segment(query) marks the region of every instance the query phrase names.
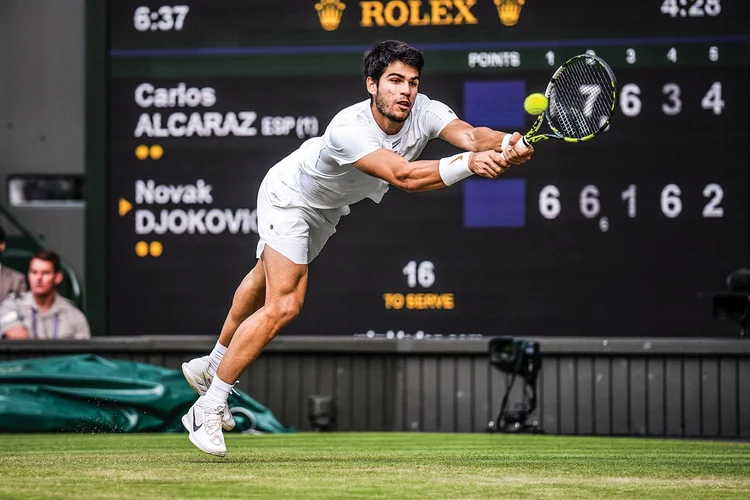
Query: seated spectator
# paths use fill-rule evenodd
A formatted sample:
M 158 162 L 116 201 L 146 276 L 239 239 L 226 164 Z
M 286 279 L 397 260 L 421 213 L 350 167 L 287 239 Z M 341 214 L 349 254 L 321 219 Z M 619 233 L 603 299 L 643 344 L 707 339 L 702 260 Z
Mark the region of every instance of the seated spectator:
M 1 264 L 0 265 L 0 301 L 12 295 L 20 296 L 22 294 L 27 291 L 26 280 L 22 273 Z M 0 255 L 6 250 L 6 234 L 3 228 L 0 225 Z
M 70 302 L 56 292 L 56 287 L 63 281 L 59 255 L 49 250 L 39 250 L 29 262 L 28 280 L 31 290 L 19 296 L 9 297 L 0 304 L 0 335 L 7 339 L 90 339 L 90 329 L 85 315 Z

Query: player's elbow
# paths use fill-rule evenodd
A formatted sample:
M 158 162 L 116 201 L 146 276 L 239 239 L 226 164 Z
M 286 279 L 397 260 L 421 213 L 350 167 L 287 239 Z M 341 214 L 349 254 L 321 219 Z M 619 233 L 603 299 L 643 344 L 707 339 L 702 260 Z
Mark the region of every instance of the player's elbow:
M 406 168 L 402 168 L 394 172 L 394 178 L 392 184 L 398 188 L 406 192 L 415 192 L 419 190 L 419 186 L 417 180 L 412 177 L 410 169 Z

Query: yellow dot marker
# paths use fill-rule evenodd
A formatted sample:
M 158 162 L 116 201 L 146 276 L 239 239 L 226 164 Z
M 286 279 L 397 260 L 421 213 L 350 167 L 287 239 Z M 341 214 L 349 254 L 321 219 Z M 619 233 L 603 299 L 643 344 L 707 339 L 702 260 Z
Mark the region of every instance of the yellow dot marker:
M 144 145 L 140 145 L 136 148 L 135 153 L 136 157 L 140 160 L 144 160 L 148 158 L 149 152 L 149 148 Z
M 149 245 L 144 241 L 138 241 L 135 247 L 135 253 L 140 257 L 144 257 L 148 255 L 149 251 Z
M 159 145 L 152 145 L 150 149 L 150 155 L 153 160 L 158 160 L 162 157 L 164 152 L 162 147 Z
M 150 251 L 151 256 L 155 257 L 159 257 L 163 252 L 163 245 L 158 241 L 153 241 L 150 245 L 149 249 Z

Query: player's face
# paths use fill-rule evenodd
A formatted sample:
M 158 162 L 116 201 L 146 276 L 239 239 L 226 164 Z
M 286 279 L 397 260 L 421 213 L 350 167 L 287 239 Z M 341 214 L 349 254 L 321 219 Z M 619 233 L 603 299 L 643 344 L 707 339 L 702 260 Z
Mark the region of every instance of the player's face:
M 60 273 L 54 270 L 54 265 L 48 261 L 40 259 L 32 259 L 29 266 L 28 279 L 31 291 L 36 295 L 47 295 L 53 292 L 61 276 Z
M 374 99 L 377 109 L 382 115 L 395 122 L 404 122 L 408 117 L 418 92 L 419 76 L 417 69 L 398 61 L 393 61 L 386 69 L 380 79 L 376 89 Z

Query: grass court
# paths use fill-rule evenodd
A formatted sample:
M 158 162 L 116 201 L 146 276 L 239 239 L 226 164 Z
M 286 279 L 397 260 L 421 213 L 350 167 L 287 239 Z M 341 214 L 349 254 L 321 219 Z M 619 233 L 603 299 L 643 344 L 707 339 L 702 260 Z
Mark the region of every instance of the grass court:
M 186 434 L 96 434 L 0 435 L 0 498 L 43 499 L 66 498 L 148 499 L 327 498 L 425 498 L 458 499 L 481 498 L 711 498 L 750 498 L 750 443 L 709 441 L 527 435 L 381 433 L 306 433 L 283 435 L 239 435 L 227 434 L 228 456 L 222 459 L 203 454 L 190 444 Z

